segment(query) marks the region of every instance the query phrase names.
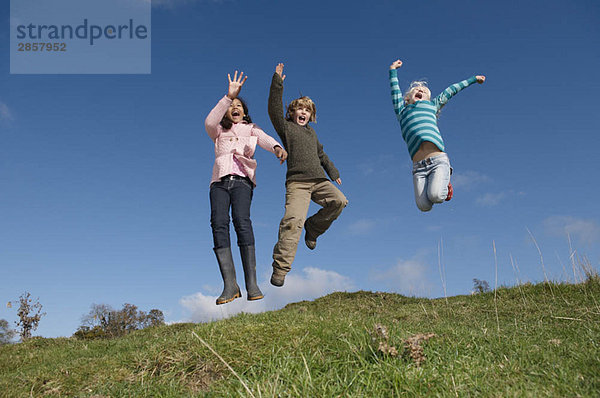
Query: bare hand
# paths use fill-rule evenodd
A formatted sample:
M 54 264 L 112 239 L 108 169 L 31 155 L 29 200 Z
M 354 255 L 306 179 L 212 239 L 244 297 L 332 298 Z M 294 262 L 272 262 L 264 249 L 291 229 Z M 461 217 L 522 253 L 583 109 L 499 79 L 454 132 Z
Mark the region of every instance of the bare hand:
M 476 77 L 477 81 L 479 84 L 483 84 L 485 82 L 486 78 L 485 76 L 481 75 L 477 75 Z
M 275 146 L 274 149 L 276 157 L 280 159 L 280 164 L 283 164 L 287 158 L 288 157 L 288 153 L 283 148 L 279 146 Z
M 228 74 L 229 86 L 227 97 L 233 100 L 238 96 L 241 89 L 247 78 L 242 71 L 238 78 L 238 71 L 236 70 L 232 81 L 230 74 Z
M 395 61 L 390 65 L 390 69 L 396 69 L 402 66 L 403 62 L 399 59 Z
M 342 185 L 342 181 L 341 178 L 336 179 L 335 181 L 338 185 Z
M 283 63 L 279 63 L 276 67 L 276 73 L 283 79 L 281 80 L 285 80 L 286 75 L 283 75 L 283 71 L 284 65 Z

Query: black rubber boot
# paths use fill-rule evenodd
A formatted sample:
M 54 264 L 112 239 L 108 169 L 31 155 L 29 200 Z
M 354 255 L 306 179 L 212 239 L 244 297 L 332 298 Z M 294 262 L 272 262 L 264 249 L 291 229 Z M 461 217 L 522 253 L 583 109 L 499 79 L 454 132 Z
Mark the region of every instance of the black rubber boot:
M 241 296 L 240 289 L 236 281 L 236 277 L 235 268 L 230 247 L 214 249 L 224 283 L 224 289 L 221 295 L 217 298 L 216 303 L 218 305 L 228 303 Z
M 243 265 L 244 274 L 245 278 L 245 282 L 247 293 L 247 298 L 249 301 L 262 299 L 264 296 L 257 284 L 256 277 L 256 267 L 255 246 L 240 246 L 240 252 Z

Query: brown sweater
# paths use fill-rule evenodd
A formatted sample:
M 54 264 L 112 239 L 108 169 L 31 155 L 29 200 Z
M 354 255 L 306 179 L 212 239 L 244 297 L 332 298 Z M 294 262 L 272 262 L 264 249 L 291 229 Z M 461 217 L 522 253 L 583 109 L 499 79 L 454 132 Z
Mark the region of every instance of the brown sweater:
M 278 74 L 274 73 L 270 89 L 268 105 L 268 114 L 275 129 L 288 153 L 286 181 L 303 181 L 319 179 L 327 179 L 324 169 L 332 180 L 337 180 L 340 176 L 339 172 L 323 150 L 323 146 L 319 141 L 313 128 L 308 125 L 301 126 L 294 122 L 285 119 L 282 99 L 283 89 L 283 80 Z

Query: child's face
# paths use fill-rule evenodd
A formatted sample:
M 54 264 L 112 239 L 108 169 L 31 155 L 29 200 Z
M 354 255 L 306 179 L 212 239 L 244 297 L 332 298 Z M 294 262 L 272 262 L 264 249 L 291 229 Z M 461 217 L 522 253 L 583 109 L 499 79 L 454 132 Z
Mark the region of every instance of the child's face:
M 304 107 L 299 107 L 294 110 L 293 115 L 293 121 L 301 126 L 303 126 L 307 125 L 309 121 L 311 116 L 311 112 L 308 108 Z
M 418 101 L 429 101 L 431 97 L 431 95 L 430 90 L 426 87 L 415 87 L 409 92 L 408 97 L 408 104 L 412 104 Z
M 228 109 L 226 116 L 234 123 L 238 123 L 242 121 L 244 116 L 245 116 L 243 106 L 240 100 L 236 98 L 232 102 L 229 108 Z

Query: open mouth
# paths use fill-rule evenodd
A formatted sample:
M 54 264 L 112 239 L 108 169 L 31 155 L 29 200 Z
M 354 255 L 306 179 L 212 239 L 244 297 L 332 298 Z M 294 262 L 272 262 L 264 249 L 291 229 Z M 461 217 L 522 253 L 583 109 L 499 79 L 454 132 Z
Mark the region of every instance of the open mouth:
M 417 92 L 415 95 L 415 99 L 416 98 L 420 100 L 423 98 L 423 94 L 421 92 Z
M 231 112 L 232 117 L 235 117 L 240 116 L 240 112 L 236 110 Z
M 304 116 L 300 116 L 299 115 L 298 120 L 303 123 L 306 121 L 306 117 Z

